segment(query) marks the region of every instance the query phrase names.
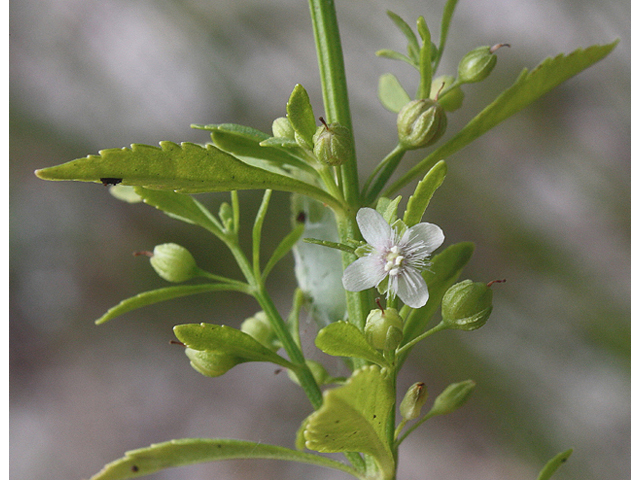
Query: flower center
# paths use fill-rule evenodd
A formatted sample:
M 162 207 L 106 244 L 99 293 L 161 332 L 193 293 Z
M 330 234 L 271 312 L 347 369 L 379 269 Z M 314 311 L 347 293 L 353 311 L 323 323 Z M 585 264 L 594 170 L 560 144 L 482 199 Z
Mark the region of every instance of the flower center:
M 389 251 L 386 256 L 385 270 L 390 276 L 394 276 L 398 275 L 401 271 L 405 257 L 402 255 L 398 246 L 393 246 Z

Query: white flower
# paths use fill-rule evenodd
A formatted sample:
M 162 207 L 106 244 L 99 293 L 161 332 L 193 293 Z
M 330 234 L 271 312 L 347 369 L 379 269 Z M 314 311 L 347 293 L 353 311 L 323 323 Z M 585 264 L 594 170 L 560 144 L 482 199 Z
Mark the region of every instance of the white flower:
M 419 308 L 425 305 L 429 297 L 427 285 L 420 272 L 429 266 L 428 257 L 444 242 L 444 235 L 440 227 L 429 223 L 420 223 L 408 228 L 399 239 L 397 230 L 391 227 L 377 211 L 370 208 L 363 208 L 358 211 L 356 219 L 362 235 L 371 248 L 371 252 L 355 261 L 345 269 L 342 279 L 344 288 L 349 291 L 360 291 L 379 286 L 388 277 L 387 297 L 393 297 L 397 295 L 408 307 Z

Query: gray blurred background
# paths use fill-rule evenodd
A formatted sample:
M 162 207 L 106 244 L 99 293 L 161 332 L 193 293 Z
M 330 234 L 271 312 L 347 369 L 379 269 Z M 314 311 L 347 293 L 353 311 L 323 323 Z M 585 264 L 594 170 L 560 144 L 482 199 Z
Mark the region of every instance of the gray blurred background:
M 10 185 L 11 204 L 10 429 L 11 479 L 86 479 L 126 450 L 180 437 L 229 437 L 290 446 L 300 421 L 310 412 L 302 392 L 270 364 L 242 364 L 218 379 L 204 378 L 191 369 L 181 347 L 169 344 L 174 324 L 201 321 L 237 326 L 258 307 L 240 295 L 201 295 L 139 310 L 97 328 L 92 321 L 125 297 L 166 285 L 135 252 L 171 240 L 189 248 L 203 267 L 223 275 L 237 276 L 237 270 L 214 239 L 147 206 L 120 203 L 98 184 L 40 182 L 32 170 L 134 142 L 156 145 L 160 140 L 207 142 L 207 133 L 190 129 L 190 123 L 242 123 L 268 132 L 273 118 L 284 115 L 286 101 L 296 82 L 307 87 L 318 115 L 323 113 L 308 7 L 302 0 L 15 0 L 10 11 L 11 108 Z M 482 281 L 507 277 L 508 283 L 494 286 L 495 310 L 489 323 L 477 332 L 444 332 L 415 349 L 399 388 L 424 380 L 433 397 L 449 383 L 473 377 L 479 384 L 468 406 L 452 415 L 431 420 L 402 445 L 399 480 L 530 480 L 556 452 L 575 446 L 575 453 L 554 479 L 621 480 L 630 476 L 630 5 L 627 1 L 473 0 L 459 3 L 439 73 L 454 73 L 459 58 L 475 46 L 506 42 L 513 46 L 499 51 L 498 67 L 486 82 L 468 87 L 464 108 L 448 117 L 454 133 L 514 80 L 523 67 L 531 68 L 548 56 L 622 38 L 611 56 L 565 84 L 450 159 L 449 174 L 426 216 L 446 232 L 448 244 L 470 239 L 478 248 L 462 277 Z M 391 70 L 414 92 L 417 78 L 408 66 L 373 56 L 381 48 L 405 49 L 404 39 L 384 13 L 390 8 L 412 24 L 423 14 L 437 39 L 443 1 L 342 0 L 337 2 L 361 171 L 368 172 L 395 144 L 395 116 L 382 108 L 376 98 L 378 76 Z M 345 479 L 346 475 L 307 466 L 270 461 L 229 461 L 165 471 L 149 479 Z M 288 229 L 288 196 L 276 193 L 270 212 L 268 248 L 273 248 Z M 273 273 L 274 296 L 285 315 L 294 286 L 289 257 Z M 247 228 L 261 196 L 255 191 L 240 194 Z M 198 197 L 215 211 L 226 194 Z M 303 334 L 312 339 L 315 325 L 304 317 Z M 405 168 L 423 158 L 417 153 L 406 157 Z

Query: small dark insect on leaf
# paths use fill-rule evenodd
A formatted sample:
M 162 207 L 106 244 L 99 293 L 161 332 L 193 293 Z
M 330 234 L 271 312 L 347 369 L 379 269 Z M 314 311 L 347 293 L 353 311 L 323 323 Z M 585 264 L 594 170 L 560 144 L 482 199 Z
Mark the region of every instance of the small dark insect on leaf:
M 113 186 L 118 184 L 122 182 L 123 178 L 116 178 L 106 177 L 104 178 L 100 178 L 100 180 L 104 186 Z
M 301 211 L 300 211 L 296 217 L 296 221 L 299 223 L 304 223 L 306 219 L 306 215 L 305 212 Z
M 132 465 L 131 467 L 131 471 L 133 472 L 137 472 L 139 471 L 139 467 L 135 465 Z

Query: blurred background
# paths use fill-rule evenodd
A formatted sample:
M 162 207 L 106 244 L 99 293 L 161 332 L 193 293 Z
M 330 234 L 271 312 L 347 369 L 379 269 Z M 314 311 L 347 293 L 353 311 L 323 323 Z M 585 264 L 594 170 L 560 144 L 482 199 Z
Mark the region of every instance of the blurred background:
M 175 323 L 204 322 L 239 326 L 258 306 L 240 295 L 202 295 L 141 309 L 97 328 L 92 321 L 125 297 L 167 285 L 135 251 L 174 241 L 190 249 L 202 267 L 229 277 L 239 274 L 216 240 L 147 206 L 121 203 L 98 184 L 40 182 L 32 170 L 131 143 L 157 144 L 160 140 L 207 142 L 206 132 L 190 129 L 190 123 L 241 123 L 268 132 L 273 119 L 283 115 L 292 87 L 299 82 L 309 91 L 317 116 L 323 112 L 308 6 L 301 0 L 15 0 L 10 11 L 10 238 L 10 477 L 14 480 L 87 478 L 127 450 L 181 437 L 228 437 L 289 446 L 309 406 L 300 390 L 270 364 L 242 364 L 218 379 L 204 378 L 191 369 L 181 347 L 169 344 Z M 420 345 L 400 380 L 400 389 L 424 380 L 433 398 L 449 383 L 474 378 L 479 385 L 464 409 L 429 421 L 402 445 L 399 480 L 530 480 L 555 453 L 574 446 L 576 452 L 554 478 L 592 480 L 630 478 L 630 5 L 627 1 L 476 0 L 459 2 L 439 72 L 454 74 L 459 59 L 475 46 L 507 42 L 512 48 L 498 51 L 498 65 L 487 81 L 467 87 L 464 108 L 448 116 L 450 136 L 514 81 L 522 68 L 531 68 L 548 56 L 622 38 L 610 57 L 567 82 L 450 159 L 448 179 L 437 193 L 425 219 L 442 226 L 449 244 L 468 239 L 477 249 L 462 277 L 482 281 L 506 278 L 508 283 L 494 286 L 495 309 L 487 326 L 476 332 L 444 332 Z M 390 8 L 412 24 L 423 14 L 436 39 L 444 1 L 343 0 L 337 2 L 361 172 L 368 172 L 395 144 L 395 115 L 383 109 L 376 98 L 378 76 L 393 71 L 413 93 L 418 79 L 407 65 L 373 56 L 381 48 L 405 49 L 405 40 L 384 13 Z M 270 461 L 229 461 L 160 472 L 152 479 L 345 479 L 346 475 L 308 466 Z M 270 210 L 267 249 L 274 247 L 289 229 L 288 195 L 276 193 Z M 285 315 L 294 286 L 291 257 L 273 272 L 274 297 Z M 260 192 L 243 192 L 240 196 L 247 228 L 260 199 Z M 215 211 L 227 194 L 198 196 Z M 303 335 L 313 339 L 314 321 L 303 317 Z M 405 169 L 424 157 L 416 152 L 404 160 Z

